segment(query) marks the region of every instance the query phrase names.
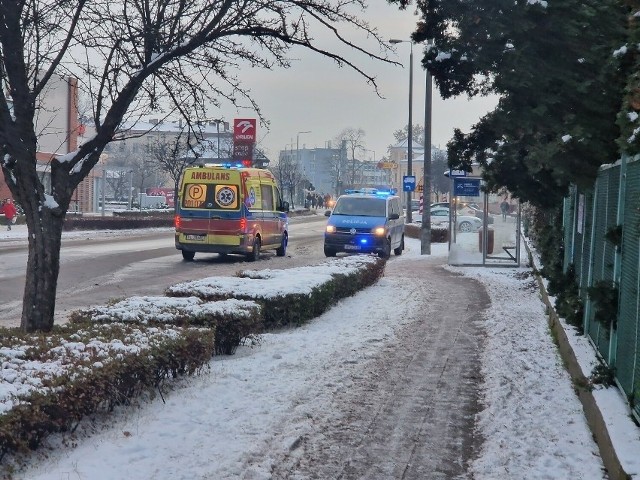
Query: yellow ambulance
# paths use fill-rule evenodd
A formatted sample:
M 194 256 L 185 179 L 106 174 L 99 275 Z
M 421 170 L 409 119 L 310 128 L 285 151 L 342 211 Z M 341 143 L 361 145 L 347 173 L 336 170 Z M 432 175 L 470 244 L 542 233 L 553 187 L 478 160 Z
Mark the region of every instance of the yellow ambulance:
M 205 164 L 186 168 L 181 177 L 176 205 L 175 223 L 175 247 L 182 252 L 183 260 L 193 260 L 196 252 L 245 255 L 249 261 L 259 260 L 261 250 L 275 249 L 277 256 L 284 256 L 288 243 L 288 219 L 289 203 L 282 200 L 281 192 L 272 173 L 264 169 L 242 167 L 238 166 Z

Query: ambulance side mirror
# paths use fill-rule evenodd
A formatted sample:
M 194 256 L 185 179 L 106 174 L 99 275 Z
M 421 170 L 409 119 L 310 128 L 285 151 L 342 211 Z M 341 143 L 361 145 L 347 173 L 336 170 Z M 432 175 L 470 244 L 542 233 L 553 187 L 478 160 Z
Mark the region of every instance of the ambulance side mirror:
M 281 201 L 280 204 L 280 208 L 277 210 L 284 212 L 289 212 L 290 208 L 290 207 L 289 203 L 285 201 Z

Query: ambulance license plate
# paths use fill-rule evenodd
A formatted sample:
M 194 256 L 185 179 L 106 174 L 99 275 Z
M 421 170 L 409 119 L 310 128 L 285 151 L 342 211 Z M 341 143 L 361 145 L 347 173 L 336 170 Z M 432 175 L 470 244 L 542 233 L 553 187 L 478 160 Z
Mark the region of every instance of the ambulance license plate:
M 345 251 L 346 250 L 360 250 L 360 246 L 358 245 L 350 245 L 348 244 L 344 246 Z
M 204 234 L 186 234 L 185 237 L 186 240 L 191 241 L 205 241 L 206 239 L 206 235 Z

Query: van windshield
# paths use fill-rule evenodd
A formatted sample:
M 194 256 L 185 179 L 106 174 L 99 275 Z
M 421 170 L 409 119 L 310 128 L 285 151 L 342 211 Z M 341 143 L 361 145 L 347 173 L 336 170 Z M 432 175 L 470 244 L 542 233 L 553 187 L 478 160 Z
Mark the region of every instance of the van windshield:
M 333 211 L 332 215 L 344 215 L 365 216 L 386 217 L 386 200 L 383 198 L 372 198 L 350 197 L 340 197 Z

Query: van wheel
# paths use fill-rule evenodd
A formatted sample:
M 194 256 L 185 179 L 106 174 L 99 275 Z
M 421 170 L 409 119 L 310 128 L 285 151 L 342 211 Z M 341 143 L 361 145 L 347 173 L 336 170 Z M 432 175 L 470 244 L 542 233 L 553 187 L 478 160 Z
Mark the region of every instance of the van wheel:
M 185 261 L 191 261 L 194 259 L 195 253 L 196 252 L 191 251 L 181 250 L 182 256 Z
M 394 250 L 394 254 L 397 256 L 401 255 L 403 250 L 404 250 L 404 234 L 401 239 L 401 242 L 399 247 L 395 249 Z
M 260 256 L 260 250 L 261 244 L 260 237 L 256 236 L 254 242 L 252 250 L 248 257 L 248 261 L 253 262 L 259 260 Z
M 390 257 L 391 253 L 391 241 L 392 240 L 388 239 L 385 243 L 384 250 L 378 254 L 380 258 L 388 259 Z
M 280 247 L 276 249 L 276 255 L 281 257 L 285 256 L 288 242 L 288 238 L 286 234 L 284 236 L 283 234 L 282 242 Z
M 332 249 L 325 246 L 324 249 L 324 253 L 326 257 L 335 257 L 336 255 L 336 251 Z

